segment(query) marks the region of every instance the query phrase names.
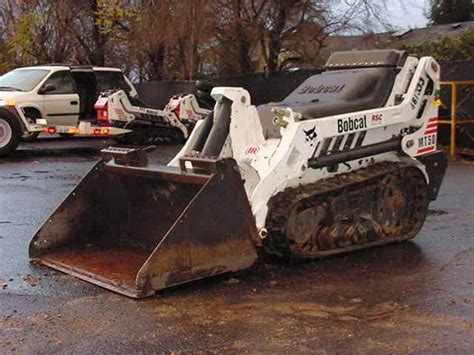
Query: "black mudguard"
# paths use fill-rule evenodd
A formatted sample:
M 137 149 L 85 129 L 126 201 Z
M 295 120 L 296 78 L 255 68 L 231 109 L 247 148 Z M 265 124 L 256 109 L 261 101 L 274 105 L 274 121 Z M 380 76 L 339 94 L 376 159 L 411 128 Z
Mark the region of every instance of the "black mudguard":
M 426 169 L 429 179 L 429 196 L 431 201 L 436 200 L 442 182 L 446 171 L 448 162 L 447 155 L 444 151 L 439 150 L 417 157 L 417 159 L 425 165 Z

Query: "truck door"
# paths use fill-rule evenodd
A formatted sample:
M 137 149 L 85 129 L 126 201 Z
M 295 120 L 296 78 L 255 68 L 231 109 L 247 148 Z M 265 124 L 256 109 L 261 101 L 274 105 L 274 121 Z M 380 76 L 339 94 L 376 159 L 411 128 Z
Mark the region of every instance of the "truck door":
M 97 81 L 95 73 L 92 69 L 88 68 L 76 68 L 72 67 L 71 71 L 75 84 L 77 93 L 78 93 L 80 102 L 79 117 L 80 120 L 86 120 L 95 119 L 96 115 L 94 105 L 96 101 L 98 96 L 97 87 Z
M 39 89 L 38 94 L 42 95 L 44 111 L 49 125 L 64 125 L 66 126 L 78 124 L 80 101 L 71 73 L 67 70 L 62 71 L 58 71 L 52 74 Z

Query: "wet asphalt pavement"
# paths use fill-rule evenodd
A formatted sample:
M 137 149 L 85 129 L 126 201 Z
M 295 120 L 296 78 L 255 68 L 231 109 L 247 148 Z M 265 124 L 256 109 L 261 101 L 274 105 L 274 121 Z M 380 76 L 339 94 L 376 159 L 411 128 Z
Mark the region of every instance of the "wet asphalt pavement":
M 37 353 L 198 352 L 284 352 L 347 353 L 474 353 L 474 163 L 454 163 L 449 166 L 438 200 L 431 204 L 430 213 L 423 229 L 413 241 L 376 248 L 318 261 L 294 264 L 263 260 L 249 270 L 232 275 L 225 275 L 166 290 L 154 298 L 135 301 L 54 271 L 30 264 L 28 260 L 28 243 L 35 231 L 87 171 L 98 157 L 98 149 L 111 143 L 106 141 L 87 139 L 64 140 L 52 138 L 25 145 L 9 158 L 0 160 L 0 353 Z M 153 155 L 153 160 L 165 162 L 180 146 L 162 146 Z

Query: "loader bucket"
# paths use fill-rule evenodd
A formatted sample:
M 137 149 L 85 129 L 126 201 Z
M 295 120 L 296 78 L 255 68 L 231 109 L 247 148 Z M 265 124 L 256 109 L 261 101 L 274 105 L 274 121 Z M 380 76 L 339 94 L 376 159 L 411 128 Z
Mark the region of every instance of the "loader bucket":
M 30 244 L 30 257 L 36 262 L 130 297 L 139 298 L 153 295 L 157 290 L 226 272 L 249 268 L 258 257 L 252 240 L 256 235 L 256 227 L 244 189 L 242 181 L 234 160 L 226 159 L 203 163 L 200 170 L 186 170 L 184 160 L 181 168 L 140 164 L 136 166 L 124 165 L 116 159 L 98 162 L 52 214 L 35 235 Z

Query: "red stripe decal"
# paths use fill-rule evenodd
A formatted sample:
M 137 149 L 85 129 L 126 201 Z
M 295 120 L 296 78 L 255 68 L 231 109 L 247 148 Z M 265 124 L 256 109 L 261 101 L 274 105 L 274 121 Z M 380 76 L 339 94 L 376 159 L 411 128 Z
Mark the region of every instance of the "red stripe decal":
M 438 120 L 438 117 L 433 117 L 429 119 L 429 122 L 433 122 Z
M 424 135 L 435 133 L 437 133 L 437 128 L 433 128 L 435 129 L 427 129 L 424 133 Z
M 435 149 L 435 146 L 427 146 L 429 147 L 425 147 L 417 150 L 417 154 L 419 154 L 431 151 Z
M 438 124 L 436 123 L 431 123 L 427 125 L 427 128 L 430 128 L 437 127 Z

